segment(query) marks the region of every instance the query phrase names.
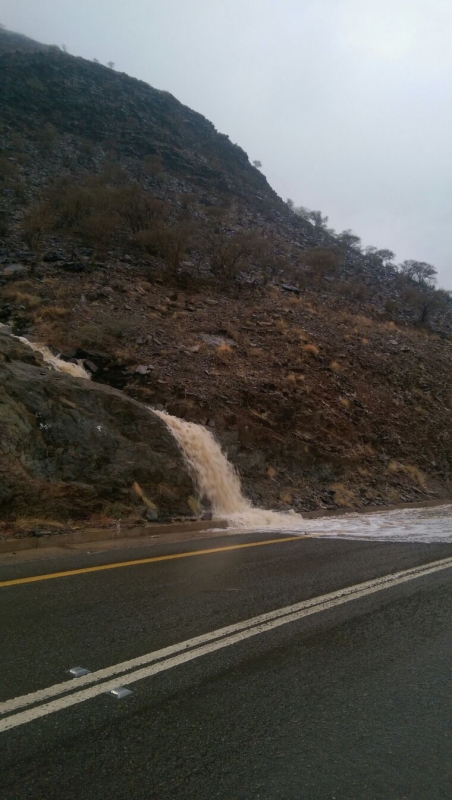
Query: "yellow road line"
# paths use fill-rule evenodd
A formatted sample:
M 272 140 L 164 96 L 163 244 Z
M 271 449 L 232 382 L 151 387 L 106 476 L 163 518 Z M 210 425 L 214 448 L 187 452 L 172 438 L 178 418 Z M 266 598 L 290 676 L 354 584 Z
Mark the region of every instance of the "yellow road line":
M 24 584 L 89 573 L 132 566 L 205 555 L 279 543 L 295 541 L 303 538 L 307 538 L 306 535 L 300 535 L 275 539 L 201 550 L 191 551 L 128 561 L 113 563 L 46 574 L 4 581 L 0 583 L 0 588 L 3 587 Z

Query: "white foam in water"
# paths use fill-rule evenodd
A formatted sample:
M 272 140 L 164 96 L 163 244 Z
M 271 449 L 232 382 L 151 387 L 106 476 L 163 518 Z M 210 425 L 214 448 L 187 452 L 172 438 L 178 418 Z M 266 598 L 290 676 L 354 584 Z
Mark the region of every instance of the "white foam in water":
M 341 516 L 304 520 L 305 531 L 309 534 L 314 534 L 325 537 L 332 537 L 344 539 L 358 539 L 378 541 L 412 542 L 427 543 L 452 543 L 452 504 L 424 508 L 413 508 L 374 513 L 352 513 Z
M 255 508 L 243 495 L 239 477 L 211 433 L 205 427 L 185 421 L 161 411 L 152 411 L 165 423 L 177 442 L 195 482 L 200 496 L 208 498 L 211 503 L 214 516 L 227 519 L 232 528 L 247 530 L 271 530 L 296 534 L 309 534 L 321 537 L 408 542 L 452 542 L 452 505 L 361 514 L 355 513 L 307 520 L 294 512 L 277 512 Z

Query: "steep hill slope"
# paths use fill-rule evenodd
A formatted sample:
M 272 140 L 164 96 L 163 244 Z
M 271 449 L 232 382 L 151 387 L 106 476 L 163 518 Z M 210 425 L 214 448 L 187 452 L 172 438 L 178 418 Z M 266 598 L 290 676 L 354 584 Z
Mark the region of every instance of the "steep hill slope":
M 436 303 L 436 295 L 350 247 L 339 246 L 326 231 L 295 215 L 271 188 L 241 148 L 216 131 L 211 123 L 167 94 L 109 68 L 51 49 L 9 48 L 0 44 L 1 97 L 0 166 L 3 242 L 0 248 L 0 321 L 55 348 L 67 358 L 83 358 L 95 381 L 117 387 L 134 399 L 163 406 L 175 414 L 212 426 L 242 475 L 248 494 L 259 504 L 298 508 L 352 507 L 449 496 L 452 455 L 450 411 L 451 315 L 448 302 Z M 420 326 L 424 299 L 432 304 Z

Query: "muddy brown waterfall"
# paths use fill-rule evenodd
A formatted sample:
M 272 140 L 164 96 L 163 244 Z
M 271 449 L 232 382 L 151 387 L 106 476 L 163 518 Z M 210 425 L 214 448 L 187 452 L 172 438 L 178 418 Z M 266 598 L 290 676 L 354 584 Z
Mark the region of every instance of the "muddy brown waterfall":
M 185 461 L 198 489 L 200 498 L 206 497 L 210 501 L 215 518 L 227 518 L 231 526 L 241 528 L 258 528 L 267 527 L 277 529 L 297 529 L 304 524 L 302 517 L 292 511 L 284 513 L 255 508 L 243 494 L 239 477 L 212 434 L 203 426 L 180 419 L 165 412 L 152 409 L 155 414 L 165 423 L 182 451 Z

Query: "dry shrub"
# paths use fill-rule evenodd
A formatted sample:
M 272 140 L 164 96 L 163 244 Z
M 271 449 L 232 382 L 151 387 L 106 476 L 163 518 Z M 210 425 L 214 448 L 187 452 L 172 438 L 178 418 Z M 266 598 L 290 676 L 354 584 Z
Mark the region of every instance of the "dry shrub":
M 359 314 L 354 317 L 355 324 L 360 327 L 368 328 L 373 326 L 374 325 L 374 321 L 370 318 L 362 314 Z
M 115 348 L 111 351 L 116 360 L 126 365 L 136 364 L 137 362 L 136 354 L 133 348 L 129 346 L 123 345 L 121 347 Z
M 300 343 L 306 340 L 307 336 L 306 332 L 302 329 L 295 326 L 292 330 L 292 334 L 299 339 Z
M 247 355 L 257 358 L 265 357 L 265 351 L 260 348 L 256 347 L 254 348 L 250 348 Z
M 70 313 L 70 309 L 59 306 L 47 306 L 39 310 L 37 317 L 39 320 L 50 321 L 64 318 Z
M 270 480 L 274 480 L 276 476 L 276 470 L 272 467 L 270 466 L 267 470 L 267 475 Z
M 105 331 L 99 325 L 89 324 L 85 324 L 79 329 L 77 338 L 82 347 L 89 348 L 97 348 L 104 349 L 108 343 L 108 338 Z
M 81 226 L 80 231 L 84 240 L 100 254 L 105 254 L 110 244 L 118 223 L 117 218 L 113 211 L 109 210 L 100 210 L 86 217 Z
M 395 460 L 389 462 L 386 472 L 395 474 L 399 473 L 404 474 L 415 480 L 423 489 L 427 489 L 426 477 L 424 473 L 416 466 L 402 463 Z
M 342 483 L 334 483 L 331 488 L 333 489 L 335 502 L 342 507 L 351 508 L 355 507 L 358 503 L 356 496 L 352 490 L 347 487 Z
M 161 221 L 155 223 L 154 227 L 141 230 L 135 234 L 135 240 L 140 247 L 151 255 L 162 257 L 170 268 L 175 271 L 179 269 L 181 262 L 192 243 L 196 230 L 195 226 L 191 222 L 178 223 L 168 226 Z
M 292 372 L 287 375 L 287 382 L 292 385 L 296 385 L 297 383 L 297 376 Z
M 16 290 L 15 287 L 8 288 L 3 292 L 3 297 L 23 306 L 29 310 L 38 308 L 42 301 L 40 297 L 36 295 Z
M 327 275 L 332 275 L 337 271 L 340 261 L 337 254 L 328 248 L 318 247 L 316 248 L 311 248 L 303 253 L 303 260 L 304 264 L 312 269 L 315 277 L 320 284 Z
M 361 344 L 365 346 L 369 345 L 370 342 L 368 338 L 364 337 L 361 340 Z
M 304 351 L 311 355 L 316 356 L 317 356 L 319 352 L 319 348 L 316 345 L 312 344 L 308 344 L 303 347 Z
M 71 527 L 68 523 L 64 523 L 60 521 L 57 521 L 47 517 L 42 517 L 22 516 L 17 518 L 14 522 L 15 528 L 22 530 L 30 530 L 41 527 L 50 528 L 56 530 L 64 528 Z
M 340 398 L 340 403 L 344 409 L 349 409 L 350 405 L 350 400 L 347 398 L 344 397 Z
M 251 266 L 258 258 L 264 254 L 268 246 L 266 241 L 253 232 L 241 232 L 230 236 L 224 233 L 215 234 L 211 237 L 210 248 L 210 261 L 212 273 L 225 283 L 235 280 L 244 269 Z
M 291 504 L 292 502 L 292 495 L 291 491 L 286 489 L 287 490 L 282 491 L 279 496 L 279 500 L 283 503 L 287 504 Z
M 124 221 L 132 234 L 136 234 L 144 230 L 150 229 L 168 216 L 168 205 L 164 202 L 147 193 L 139 184 L 135 183 L 122 190 L 120 200 L 117 207 L 119 215 Z
M 233 353 L 233 349 L 229 344 L 223 343 L 216 348 L 216 354 L 221 360 L 226 361 L 230 359 Z
M 330 363 L 330 369 L 333 373 L 337 374 L 340 373 L 341 367 L 340 363 L 338 361 L 334 360 Z
M 238 344 L 240 343 L 241 339 L 242 338 L 240 332 L 233 325 L 229 324 L 227 324 L 224 329 L 226 336 Z
M 165 483 L 161 482 L 162 483 L 157 484 L 156 491 L 159 496 L 168 498 L 172 499 L 177 498 L 178 494 L 176 490 Z
M 22 280 L 20 281 L 14 281 L 14 284 L 6 288 L 3 293 L 3 297 L 13 297 L 16 292 L 34 293 L 36 288 L 35 284 L 31 281 L 27 280 Z

